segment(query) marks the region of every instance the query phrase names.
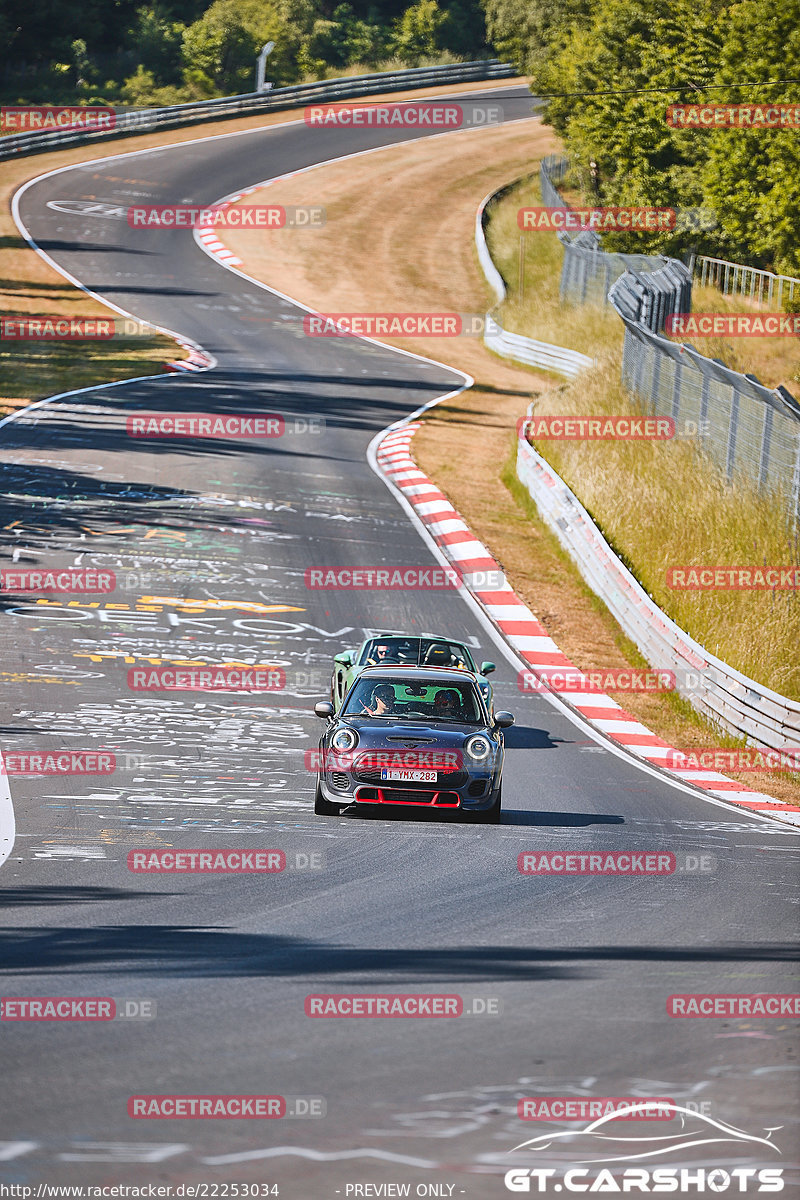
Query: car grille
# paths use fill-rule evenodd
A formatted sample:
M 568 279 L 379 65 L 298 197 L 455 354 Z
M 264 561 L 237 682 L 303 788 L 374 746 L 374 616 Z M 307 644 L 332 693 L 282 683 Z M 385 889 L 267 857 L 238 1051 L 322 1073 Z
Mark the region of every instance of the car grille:
M 368 768 L 354 771 L 354 776 L 359 783 L 374 784 L 385 788 L 391 786 L 392 781 L 381 781 L 381 768 Z M 446 786 L 448 790 L 462 787 L 467 783 L 468 777 L 466 772 L 440 772 L 437 785 Z M 431 791 L 431 784 L 418 781 L 403 781 L 403 787 L 415 790 L 421 789 Z
M 413 790 L 409 788 L 388 788 L 384 786 L 359 786 L 356 792 L 356 801 L 368 803 L 405 804 L 428 805 L 435 807 L 446 807 L 457 808 L 460 804 L 460 798 L 456 792 L 442 790 L 438 791 L 431 790 L 429 784 L 427 790 Z
M 347 774 L 340 772 L 330 772 L 330 782 L 333 787 L 340 790 L 348 790 L 349 782 Z

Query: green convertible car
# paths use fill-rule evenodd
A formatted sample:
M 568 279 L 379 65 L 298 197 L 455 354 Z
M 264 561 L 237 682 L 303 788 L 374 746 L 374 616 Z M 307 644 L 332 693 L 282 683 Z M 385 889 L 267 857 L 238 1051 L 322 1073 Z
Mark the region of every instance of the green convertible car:
M 410 634 L 394 631 L 382 631 L 363 642 L 358 651 L 344 650 L 334 656 L 334 667 L 331 683 L 331 698 L 334 708 L 338 711 L 348 691 L 365 667 L 379 665 L 459 668 L 479 675 L 479 686 L 488 710 L 492 711 L 493 696 L 491 684 L 485 677 L 495 670 L 495 663 L 485 661 L 477 668 L 468 648 L 462 643 L 440 635 L 426 634 Z

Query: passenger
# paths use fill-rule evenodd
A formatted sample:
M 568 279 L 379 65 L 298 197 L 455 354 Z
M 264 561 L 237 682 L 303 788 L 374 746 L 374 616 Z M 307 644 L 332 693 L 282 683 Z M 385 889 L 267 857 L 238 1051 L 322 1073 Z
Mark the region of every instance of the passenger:
M 389 715 L 394 704 L 394 689 L 389 683 L 379 683 L 374 686 L 369 706 L 364 704 L 360 715 L 379 716 Z
M 434 710 L 435 718 L 440 719 L 451 720 L 460 718 L 461 714 L 461 706 L 458 694 L 453 689 L 448 689 L 437 692 L 434 701 Z

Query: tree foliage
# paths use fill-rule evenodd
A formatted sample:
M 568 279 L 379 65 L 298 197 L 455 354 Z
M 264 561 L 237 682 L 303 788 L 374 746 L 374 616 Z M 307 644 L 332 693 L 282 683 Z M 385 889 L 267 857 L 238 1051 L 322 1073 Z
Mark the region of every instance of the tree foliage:
M 800 268 L 796 234 L 800 225 L 800 132 L 796 129 L 672 129 L 665 120 L 668 103 L 795 103 L 797 86 L 764 87 L 768 80 L 800 78 L 800 0 L 664 0 L 484 0 L 489 33 L 495 44 L 532 76 L 532 92 L 549 98 L 543 116 L 561 134 L 582 178 L 588 183 L 588 163 L 597 163 L 599 199 L 605 204 L 640 205 L 710 210 L 717 227 L 700 235 L 686 232 L 608 236 L 607 247 L 676 253 L 692 248 L 793 273 Z
M 125 102 L 150 105 L 253 90 L 257 55 L 266 41 L 275 41 L 275 49 L 268 61 L 267 78 L 278 85 L 356 67 L 373 70 L 389 58 L 413 65 L 420 61 L 458 56 L 472 58 L 487 54 L 485 23 L 480 0 L 400 0 L 151 0 L 85 0 L 77 9 L 71 0 L 3 0 L 0 10 L 0 34 L 10 55 L 0 79 L 0 103 Z

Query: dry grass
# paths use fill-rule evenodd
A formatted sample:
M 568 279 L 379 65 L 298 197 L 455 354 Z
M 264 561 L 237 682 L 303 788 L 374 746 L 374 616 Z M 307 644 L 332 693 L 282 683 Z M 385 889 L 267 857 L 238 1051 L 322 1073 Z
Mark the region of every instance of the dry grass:
M 705 356 L 718 359 L 734 370 L 755 375 L 760 382 L 772 388 L 782 385 L 794 395 L 798 395 L 800 379 L 800 337 L 792 336 L 756 337 L 741 338 L 719 337 L 675 338 L 674 341 L 685 341 Z M 775 308 L 739 296 L 724 296 L 717 288 L 694 286 L 692 308 L 695 313 L 761 313 L 779 311 Z
M 666 587 L 667 568 L 688 565 L 790 564 L 799 562 L 797 535 L 792 536 L 776 502 L 741 481 L 732 487 L 713 463 L 703 458 L 691 439 L 666 441 L 540 442 L 536 446 L 576 493 L 619 555 L 662 609 L 710 651 L 750 677 L 783 694 L 800 700 L 800 605 L 794 592 L 723 591 L 676 591 Z M 603 365 L 537 400 L 536 413 L 636 413 L 636 408 L 620 384 L 620 360 L 614 355 Z

